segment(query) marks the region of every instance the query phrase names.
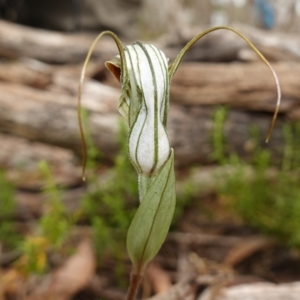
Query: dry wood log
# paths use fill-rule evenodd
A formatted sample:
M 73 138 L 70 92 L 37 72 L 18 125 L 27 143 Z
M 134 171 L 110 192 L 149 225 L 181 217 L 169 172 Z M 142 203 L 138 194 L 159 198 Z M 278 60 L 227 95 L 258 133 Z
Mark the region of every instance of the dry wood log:
M 60 33 L 52 31 L 37 29 L 32 28 L 11 23 L 0 20 L 0 56 L 13 58 L 20 57 L 29 57 L 46 62 L 59 63 L 70 63 L 83 61 L 92 42 L 95 36 L 80 34 L 72 34 Z M 96 47 L 94 54 L 95 57 L 109 54 L 116 53 L 116 47 L 114 43 L 111 39 L 104 37 L 100 46 Z
M 31 220 L 40 217 L 45 211 L 46 206 L 45 205 L 46 197 L 39 192 L 17 191 L 15 196 L 16 206 L 13 218 L 25 221 Z M 80 207 L 81 196 L 87 191 L 84 187 L 74 189 L 70 189 L 60 193 L 61 199 L 64 206 L 68 212 L 72 212 L 77 211 Z
M 44 161 L 48 162 L 53 177 L 58 185 L 66 187 L 72 187 L 78 185 L 81 181 L 81 174 L 80 161 L 75 156 L 73 151 L 55 146 L 37 142 L 33 142 L 23 138 L 0 133 L 1 146 L 0 155 L 0 168 L 7 170 L 6 175 L 7 179 L 19 188 L 32 191 L 39 191 L 44 184 L 45 180 L 38 166 L 40 161 Z
M 0 80 L 9 82 L 22 84 L 39 88 L 45 88 L 51 81 L 51 77 L 50 73 L 52 68 L 49 66 L 41 65 L 33 67 L 34 62 L 32 61 L 27 63 L 23 61 L 16 61 L 11 62 L 7 61 L 0 61 Z M 35 61 L 35 65 L 38 63 Z M 31 66 L 30 68 L 29 63 Z M 41 69 L 42 66 L 42 71 Z
M 300 293 L 300 282 L 294 282 L 292 283 L 284 283 L 276 285 L 269 283 L 258 283 L 238 285 L 237 286 L 222 288 L 218 291 L 217 296 L 214 292 L 214 299 L 219 300 L 265 300 L 269 299 L 276 300 L 298 300 Z M 200 296 L 199 300 L 204 300 Z M 212 299 L 208 297 L 207 299 Z
M 147 299 L 148 300 L 178 300 L 185 299 L 192 294 L 194 294 L 195 286 L 196 281 L 192 278 L 188 278 L 174 285 L 166 292 L 161 293 Z
M 78 62 L 83 60 L 92 42 L 94 36 L 86 34 L 69 34 L 32 28 L 7 22 L 0 20 L 0 56 L 11 57 L 31 57 L 45 62 L 62 63 Z M 215 61 L 252 60 L 258 59 L 254 56 L 248 54 L 249 48 L 244 41 L 232 32 L 222 30 L 213 33 L 198 42 L 186 55 L 185 59 L 192 61 Z M 270 60 L 279 61 L 285 60 L 300 61 L 300 40 L 297 35 L 266 32 L 239 24 L 232 26 L 249 37 L 252 42 L 258 46 L 259 50 Z M 166 38 L 153 42 L 158 45 L 166 52 L 168 57 L 173 60 L 188 40 L 201 30 L 197 29 L 197 32 L 193 31 L 188 38 L 180 42 L 175 37 L 175 41 L 166 41 Z M 99 46 L 96 47 L 94 56 L 104 56 L 109 57 L 116 54 L 116 46 L 112 40 L 104 37 Z
M 277 92 L 274 79 L 269 69 L 263 63 L 243 64 L 236 63 L 230 64 L 210 64 L 186 63 L 181 65 L 172 82 L 171 91 L 171 95 L 172 101 L 182 104 L 195 105 L 210 105 L 225 104 L 234 107 L 250 110 L 273 112 L 275 107 Z M 273 64 L 273 66 L 279 78 L 282 91 L 282 102 L 280 108 L 280 112 L 289 114 L 293 112 L 300 102 L 300 87 L 297 74 L 300 74 L 300 64 L 290 63 L 286 63 Z
M 202 166 L 195 168 L 195 167 L 189 172 L 184 172 L 183 176 L 177 175 L 178 182 L 176 186 L 179 191 L 183 190 L 185 185 L 189 182 L 193 184 L 193 186 L 197 187 L 199 190 L 194 192 L 199 192 L 203 196 L 210 195 L 216 191 L 220 187 L 226 184 L 228 178 L 235 176 L 239 172 L 241 172 L 241 169 L 230 165 L 223 165 L 221 166 Z M 253 181 L 255 178 L 255 169 L 251 166 L 244 166 L 242 170 L 244 179 L 249 182 Z M 278 171 L 274 168 L 270 168 L 265 171 L 264 175 L 267 180 L 272 180 L 278 175 Z
M 199 295 L 198 300 L 212 300 L 210 299 L 219 300 L 265 300 L 269 299 L 276 300 L 298 300 L 300 292 L 300 282 L 284 283 L 276 285 L 274 284 L 263 282 L 243 284 L 225 287 L 220 281 L 212 285 Z M 185 297 L 193 292 L 195 281 L 192 279 L 188 279 L 180 282 L 175 285 L 166 292 L 153 296 L 147 300 L 177 300 L 186 299 Z
M 76 107 L 76 98 L 65 95 L 35 90 L 30 88 L 9 84 L 0 84 L 1 93 L 0 106 L 0 131 L 20 136 L 35 141 L 43 142 L 71 149 L 80 154 L 81 148 L 77 122 Z M 215 108 L 209 108 L 185 106 L 173 104 L 170 109 L 169 126 L 169 136 L 176 153 L 176 163 L 181 166 L 196 162 L 206 162 L 211 161 L 211 154 L 213 150 L 212 141 L 212 130 L 214 126 L 213 115 Z M 106 159 L 113 159 L 118 147 L 117 138 L 119 123 L 119 116 L 117 112 L 117 99 L 119 94 L 116 90 L 97 84 L 91 96 L 85 101 L 84 106 L 88 109 L 89 115 L 88 127 L 95 144 Z M 228 151 L 237 153 L 244 156 L 251 155 L 248 145 L 254 142 L 249 135 L 249 128 L 254 123 L 265 135 L 270 122 L 271 114 L 268 119 L 266 115 L 257 113 L 253 114 L 240 111 L 230 111 L 224 129 L 225 137 L 229 146 Z M 280 153 L 282 145 L 281 123 L 278 119 L 272 139 L 268 146 Z M 97 97 L 102 98 L 100 102 Z
M 81 151 L 77 120 L 76 107 L 77 79 L 65 78 L 56 85 L 62 84 L 62 90 L 70 92 L 53 92 L 35 89 L 14 84 L 0 83 L 0 131 L 20 136 L 35 141 L 43 142 L 71 149 L 77 153 Z M 212 130 L 214 126 L 213 115 L 216 106 L 206 107 L 191 105 L 172 104 L 170 108 L 170 114 L 168 126 L 168 133 L 176 154 L 176 163 L 181 166 L 196 162 L 206 162 L 211 161 L 212 145 Z M 117 142 L 117 136 L 119 124 L 119 115 L 117 111 L 117 104 L 120 92 L 119 90 L 90 81 L 85 84 L 83 96 L 83 106 L 88 110 L 89 118 L 88 127 L 95 144 L 107 159 L 112 159 L 116 153 L 118 147 Z M 248 146 L 253 142 L 249 134 L 249 127 L 254 124 L 261 130 L 263 137 L 266 133 L 271 119 L 271 113 L 250 112 L 235 110 L 230 110 L 224 128 L 225 138 L 228 144 L 228 151 L 237 153 L 244 156 L 250 155 Z M 274 150 L 277 154 L 281 154 L 283 141 L 281 130 L 281 117 L 276 124 L 273 136 L 268 146 Z M 268 102 L 270 98 L 266 98 L 268 105 L 259 105 L 267 111 L 271 111 L 271 106 L 274 107 L 274 103 Z M 185 69 L 183 65 L 176 78 L 180 78 Z M 284 113 L 291 107 L 287 104 L 281 108 Z M 185 103 L 183 97 L 181 103 Z M 176 79 L 174 80 L 176 90 Z M 179 103 L 179 98 L 175 98 Z
M 125 36 L 136 36 L 139 28 L 136 23 L 140 18 L 139 14 L 140 0 L 100 0 L 77 1 L 63 0 L 33 0 L 28 0 L 20 2 L 11 1 L 1 6 L 7 6 L 7 13 L 1 12 L 2 16 L 27 24 L 31 24 L 38 27 L 61 31 L 88 30 L 96 31 L 104 28 L 109 28 Z
M 189 50 L 185 56 L 185 60 L 190 61 L 194 61 L 225 62 L 237 60 L 246 61 L 250 61 L 257 60 L 258 58 L 245 42 L 239 36 L 232 32 L 227 30 L 218 30 L 218 31 L 211 33 L 199 41 Z M 233 24 L 232 27 L 242 33 L 262 52 L 265 57 L 271 61 L 300 61 L 300 40 L 299 35 L 265 31 L 248 26 L 239 24 Z M 204 28 L 197 28 L 192 30 L 186 39 L 182 40 L 181 43 L 165 40 L 160 41 L 161 46 L 165 51 L 171 60 L 175 58 L 177 54 L 186 43 L 197 34 L 199 34 Z
M 19 219 L 30 219 L 38 217 L 42 215 L 44 207 L 45 197 L 40 192 L 44 181 L 36 168 L 31 171 L 40 176 L 35 177 L 28 175 L 28 171 L 14 169 L 12 171 L 8 170 L 8 179 L 13 181 L 17 184 L 18 190 L 16 193 L 16 208 L 14 216 Z M 87 190 L 92 191 L 102 186 L 113 179 L 113 170 L 103 168 L 97 174 L 97 182 L 96 186 L 91 185 L 83 186 L 78 167 L 70 168 L 69 162 L 63 162 L 58 173 L 54 163 L 54 169 L 51 164 L 53 172 L 53 177 L 57 183 L 70 188 L 61 192 L 61 198 L 64 205 L 68 211 L 73 212 L 79 210 L 81 197 Z M 197 194 L 200 198 L 216 191 L 225 179 L 228 174 L 233 174 L 235 171 L 234 167 L 222 166 L 216 167 L 203 167 L 196 169 L 189 173 L 185 172 L 185 176 L 177 176 L 176 193 L 179 198 L 185 194 L 185 188 L 187 183 L 198 188 Z M 224 239 L 217 235 L 186 233 L 169 234 L 168 240 L 175 241 L 179 243 L 199 245 L 208 244 L 222 246 L 226 247 L 235 245 L 242 239 L 235 237 L 227 237 Z M 249 166 L 244 168 L 245 180 L 250 180 L 255 176 L 252 168 Z M 275 171 L 270 168 L 265 174 L 266 178 L 277 176 Z M 16 172 L 19 176 L 17 181 L 13 176 Z M 75 174 L 68 173 L 69 169 L 75 170 Z M 48 160 L 50 163 L 54 155 L 50 156 Z M 65 175 L 61 181 L 61 173 Z M 78 186 L 74 186 L 74 182 L 77 183 Z M 191 231 L 191 227 L 185 229 Z M 68 176 L 71 177 L 67 182 Z M 76 181 L 71 179 L 75 177 Z
M 299 34 L 294 33 L 278 32 L 273 32 L 260 30 L 249 26 L 238 24 L 237 28 L 247 36 L 267 58 L 273 61 L 300 61 L 300 43 Z
M 47 64 L 31 58 L 21 58 L 14 60 L 0 60 L 0 81 L 15 83 L 40 89 L 52 90 L 57 91 L 61 91 L 70 93 L 70 88 L 68 87 L 69 81 L 66 82 L 65 78 L 73 78 L 77 81 L 80 75 L 83 63 L 59 65 Z M 106 76 L 112 74 L 107 73 L 103 60 L 98 60 L 92 59 L 88 65 L 86 72 L 86 78 L 94 77 L 101 80 L 106 79 Z M 72 95 L 74 92 L 74 86 L 71 91 Z
M 2 131 L 14 134 L 32 140 L 44 142 L 73 149 L 80 151 L 80 143 L 78 129 L 76 110 L 76 96 L 72 97 L 66 94 L 38 90 L 18 85 L 0 83 L 1 95 L 1 119 L 1 123 Z M 104 153 L 115 152 L 116 148 L 116 137 L 118 125 L 117 104 L 118 92 L 111 88 L 102 85 L 90 83 L 86 85 L 86 90 L 84 107 L 88 109 L 90 113 L 90 133 L 98 139 L 97 146 L 102 144 Z M 99 97 L 105 99 L 104 101 L 98 101 Z

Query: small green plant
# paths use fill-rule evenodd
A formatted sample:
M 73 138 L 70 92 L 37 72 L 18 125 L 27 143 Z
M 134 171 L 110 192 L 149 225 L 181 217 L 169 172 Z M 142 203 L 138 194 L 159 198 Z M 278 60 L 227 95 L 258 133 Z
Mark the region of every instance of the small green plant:
M 61 250 L 69 236 L 70 230 L 74 224 L 75 220 L 74 216 L 67 212 L 62 202 L 61 191 L 57 186 L 52 175 L 51 170 L 47 162 L 41 161 L 39 164 L 39 169 L 44 179 L 45 183 L 42 192 L 45 199 L 44 209 L 44 213 L 37 222 L 35 232 L 25 237 L 21 244 L 22 255 L 18 262 L 18 264 L 27 275 L 32 273 L 39 274 L 46 272 L 48 266 L 47 253 L 51 251 L 56 251 Z
M 79 85 L 78 110 L 79 127 L 83 144 L 83 171 L 86 165 L 86 146 L 81 118 L 81 112 L 80 103 L 82 86 L 88 62 L 96 45 L 104 34 L 113 37 L 120 54 L 105 64 L 122 86 L 122 91 L 119 101 L 119 111 L 128 125 L 128 135 L 127 150 L 130 160 L 138 174 L 139 199 L 140 204 L 130 224 L 127 235 L 127 250 L 132 263 L 132 272 L 126 300 L 134 300 L 145 269 L 148 264 L 158 252 L 165 239 L 172 221 L 176 202 L 174 166 L 174 152 L 170 145 L 166 130 L 168 113 L 170 84 L 185 54 L 200 38 L 213 31 L 221 29 L 230 30 L 242 38 L 258 55 L 271 71 L 275 78 L 278 94 L 277 105 L 267 139 L 269 138 L 277 115 L 280 102 L 280 88 L 277 76 L 271 66 L 263 56 L 252 44 L 249 40 L 236 30 L 223 26 L 218 26 L 204 31 L 197 35 L 186 44 L 172 63 L 168 67 L 168 60 L 163 52 L 154 46 L 137 42 L 124 48 L 118 37 L 112 31 L 105 31 L 99 34 L 91 46 L 82 69 L 81 78 Z M 217 153 L 217 159 L 221 154 Z
M 12 184 L 7 181 L 5 177 L 5 173 L 2 171 L 0 171 L 0 243 L 3 243 L 3 245 L 10 249 L 14 249 L 17 248 L 21 240 L 21 238 L 16 229 L 13 218 L 15 211 L 16 206 L 15 197 L 15 189 Z
M 212 135 L 213 153 L 211 154 L 211 158 L 222 165 L 225 161 L 226 159 L 225 152 L 225 147 L 226 143 L 223 132 L 226 119 L 227 115 L 227 110 L 225 107 L 221 106 L 216 109 L 213 116 L 214 125 L 213 128 Z
M 58 248 L 62 246 L 66 239 L 68 235 L 70 229 L 74 222 L 72 217 L 66 210 L 61 200 L 61 190 L 57 186 L 53 178 L 49 165 L 44 161 L 39 162 L 39 168 L 44 178 L 45 183 L 43 189 L 43 194 L 46 199 L 45 206 L 45 211 L 43 215 L 39 221 L 39 228 L 43 237 L 53 246 Z
M 95 246 L 97 255 L 101 262 L 101 258 L 106 251 L 116 256 L 124 253 L 125 249 L 126 234 L 131 220 L 136 210 L 134 205 L 134 201 L 138 196 L 138 189 L 136 183 L 136 176 L 135 171 L 129 160 L 126 152 L 127 142 L 125 133 L 126 129 L 125 124 L 122 122 L 119 127 L 119 146 L 120 150 L 114 161 L 114 166 L 112 170 L 111 178 L 101 185 L 97 181 L 97 177 L 95 172 L 96 162 L 94 160 L 97 155 L 93 158 L 88 155 L 87 160 L 92 168 L 90 173 L 93 174 L 90 180 L 93 182 L 93 187 L 82 196 L 81 205 L 83 219 L 92 224 Z
M 299 172 L 300 164 L 296 154 L 298 151 L 298 137 L 300 133 L 300 129 L 299 124 L 285 124 L 283 130 L 285 138 L 284 149 L 284 155 L 281 169 L 278 169 L 273 176 L 267 176 L 271 166 L 271 155 L 270 151 L 259 147 L 259 142 L 256 143 L 257 146 L 254 152 L 252 164 L 253 168 L 253 177 L 246 176 L 246 170 L 247 164 L 240 160 L 235 163 L 236 171 L 226 179 L 226 181 L 219 190 L 219 194 L 227 199 L 226 207 L 232 210 L 248 224 L 292 247 L 300 248 L 300 199 Z M 258 139 L 257 129 L 255 135 Z M 231 159 L 227 159 L 229 164 Z
M 46 270 L 48 265 L 47 258 L 47 252 L 49 248 L 49 243 L 46 238 L 38 235 L 29 235 L 23 240 L 21 245 L 22 255 L 19 259 L 16 264 L 23 272 L 25 274 L 43 274 Z

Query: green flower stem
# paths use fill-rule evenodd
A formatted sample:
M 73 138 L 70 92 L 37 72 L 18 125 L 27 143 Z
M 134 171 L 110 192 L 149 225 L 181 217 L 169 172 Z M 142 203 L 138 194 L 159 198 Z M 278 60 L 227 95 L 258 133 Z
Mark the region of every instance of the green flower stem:
M 119 50 L 119 55 L 105 64 L 122 85 L 122 89 L 118 109 L 127 122 L 129 128 L 128 143 L 128 152 L 130 159 L 138 174 L 139 180 L 140 205 L 130 225 L 127 236 L 127 247 L 133 266 L 127 297 L 126 300 L 135 300 L 144 271 L 147 265 L 158 252 L 166 238 L 172 219 L 176 202 L 174 164 L 174 153 L 170 146 L 166 130 L 169 101 L 170 83 L 186 52 L 201 38 L 210 32 L 222 29 L 230 30 L 242 38 L 255 52 L 271 71 L 274 77 L 277 90 L 277 104 L 266 140 L 269 140 L 279 109 L 281 94 L 279 83 L 276 73 L 266 59 L 252 43 L 243 35 L 234 29 L 224 26 L 218 26 L 204 31 L 189 41 L 169 67 L 165 54 L 154 46 L 137 42 L 124 48 L 118 37 L 110 31 L 105 31 L 97 36 L 89 51 L 82 70 L 78 92 L 78 114 L 79 128 L 82 142 L 83 160 L 83 179 L 86 162 L 86 146 L 84 138 L 84 132 L 81 120 L 81 98 L 82 86 L 88 62 L 96 45 L 102 36 L 106 34 L 113 38 Z
M 129 288 L 127 294 L 126 300 L 135 300 L 140 284 L 142 278 L 142 274 L 139 273 L 139 274 L 132 273 L 130 279 L 130 283 Z

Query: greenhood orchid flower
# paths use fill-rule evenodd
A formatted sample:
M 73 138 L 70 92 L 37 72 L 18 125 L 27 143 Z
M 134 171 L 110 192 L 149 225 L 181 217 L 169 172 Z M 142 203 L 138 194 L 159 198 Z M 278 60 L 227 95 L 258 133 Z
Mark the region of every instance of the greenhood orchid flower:
M 174 151 L 171 149 L 166 130 L 168 112 L 170 83 L 182 59 L 189 48 L 202 37 L 212 31 L 226 29 L 238 34 L 258 55 L 271 71 L 275 79 L 278 95 L 277 104 L 267 137 L 269 139 L 279 108 L 281 94 L 278 79 L 274 71 L 268 62 L 246 37 L 229 27 L 220 26 L 209 29 L 193 38 L 180 52 L 172 64 L 168 67 L 168 61 L 163 52 L 152 45 L 137 42 L 132 45 L 124 47 L 116 35 L 109 31 L 102 32 L 95 40 L 90 49 L 83 67 L 79 86 L 78 111 L 79 124 L 83 145 L 83 171 L 86 163 L 86 149 L 81 120 L 80 99 L 82 86 L 87 65 L 95 46 L 101 37 L 106 34 L 111 36 L 115 41 L 120 54 L 106 63 L 107 67 L 120 82 L 122 87 L 122 91 L 119 101 L 119 111 L 126 121 L 129 129 L 128 140 L 128 155 L 138 174 L 139 181 L 140 204 L 128 231 L 127 240 L 128 252 L 133 264 L 131 283 L 128 293 L 127 300 L 134 299 L 140 279 L 147 264 L 157 253 L 165 239 L 171 223 L 175 207 L 175 197 Z
M 158 50 L 154 45 L 145 45 L 137 41 L 134 45 L 125 47 L 124 51 L 126 59 L 126 66 L 129 82 L 124 94 L 120 101 L 119 110 L 128 123 L 130 129 L 129 133 L 128 144 L 129 156 L 138 173 L 142 175 L 151 176 L 158 171 L 170 156 L 170 146 L 166 131 L 166 127 L 169 90 L 170 86 L 169 81 L 167 59 L 162 51 Z M 107 62 L 106 65 L 115 75 L 114 70 L 120 66 L 119 57 L 111 61 Z

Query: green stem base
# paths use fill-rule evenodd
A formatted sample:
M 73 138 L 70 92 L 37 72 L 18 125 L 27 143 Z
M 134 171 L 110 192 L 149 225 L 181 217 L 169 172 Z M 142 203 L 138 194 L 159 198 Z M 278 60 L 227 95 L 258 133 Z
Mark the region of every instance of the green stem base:
M 130 279 L 130 285 L 127 294 L 126 300 L 135 300 L 137 295 L 137 294 L 140 284 L 142 277 L 142 275 L 140 274 L 136 274 L 132 273 Z

